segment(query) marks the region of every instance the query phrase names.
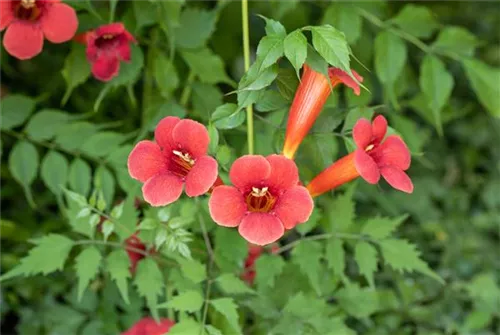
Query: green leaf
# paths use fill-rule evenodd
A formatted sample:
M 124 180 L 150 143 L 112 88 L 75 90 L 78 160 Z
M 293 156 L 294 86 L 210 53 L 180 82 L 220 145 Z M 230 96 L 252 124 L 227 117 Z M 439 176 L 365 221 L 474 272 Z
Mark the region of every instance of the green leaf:
M 327 261 L 329 269 L 332 269 L 335 275 L 342 279 L 346 276 L 344 275 L 345 269 L 345 252 L 343 246 L 343 241 L 340 239 L 334 238 L 336 239 L 330 239 L 327 243 L 325 253 L 325 257 Z
M 415 246 L 404 240 L 394 239 L 388 239 L 380 241 L 380 246 L 385 263 L 391 266 L 395 270 L 401 272 L 407 272 L 416 271 L 426 275 L 435 279 L 444 285 L 444 280 L 432 270 L 429 267 L 424 261 L 420 259 L 420 252 L 416 250 Z
M 204 46 L 215 29 L 215 24 L 217 16 L 215 11 L 208 11 L 192 7 L 187 7 L 182 12 L 180 18 L 180 25 L 174 30 L 175 40 L 178 47 L 182 49 L 196 49 Z
M 292 69 L 280 68 L 276 80 L 277 87 L 279 92 L 284 99 L 291 102 L 294 97 L 296 91 L 299 84 L 299 81 L 295 73 Z M 316 53 L 314 49 L 310 48 Z M 324 64 L 326 64 L 323 59 Z
M 352 4 L 346 3 L 332 3 L 326 10 L 322 20 L 322 24 L 329 24 L 333 26 L 344 33 L 349 44 L 354 44 L 358 40 L 361 35 L 362 29 L 362 19 L 361 17 Z
M 75 269 L 78 279 L 78 301 L 81 301 L 84 292 L 90 282 L 98 273 L 102 258 L 99 250 L 92 246 L 88 246 L 75 258 Z
M 240 110 L 236 104 L 226 103 L 226 104 L 219 106 L 214 112 L 211 117 L 211 119 L 216 127 L 220 129 L 230 129 L 235 128 L 242 124 L 245 120 L 245 113 L 241 108 Z
M 216 328 L 210 325 L 205 325 L 205 329 L 208 335 L 223 335 L 223 333 Z
M 205 265 L 196 260 L 192 259 L 191 260 L 187 259 L 180 259 L 179 262 L 183 275 L 194 283 L 199 283 L 207 278 L 206 269 Z
M 307 56 L 307 51 L 308 47 L 307 40 L 303 33 L 299 30 L 296 30 L 291 33 L 287 35 L 284 41 L 284 54 L 290 62 L 296 71 L 297 77 L 299 77 L 299 72 L 306 60 Z
M 277 255 L 269 255 L 266 254 L 259 256 L 255 263 L 255 268 L 256 276 L 255 281 L 259 289 L 267 287 L 274 288 L 276 278 L 281 274 L 283 270 L 285 265 L 285 261 L 281 257 Z
M 131 53 L 130 62 L 122 62 L 120 65 L 120 69 L 119 74 L 107 83 L 105 87 L 116 87 L 131 84 L 135 82 L 139 77 L 144 64 L 144 56 L 142 51 L 140 47 L 132 43 L 131 48 Z
M 298 224 L 295 228 L 301 235 L 305 235 L 315 229 L 319 222 L 322 216 L 322 211 L 318 208 L 316 208 L 311 215 L 308 220 L 308 221 L 304 223 Z
M 274 90 L 266 90 L 260 94 L 259 98 L 255 106 L 256 110 L 262 112 L 266 112 L 278 110 L 287 107 L 288 103 L 283 97 L 280 93 Z
M 109 237 L 112 233 L 114 231 L 115 227 L 114 223 L 108 220 L 105 220 L 102 224 L 101 228 L 104 236 L 104 241 L 107 241 Z
M 500 68 L 494 68 L 477 60 L 469 59 L 471 60 L 463 60 L 462 63 L 465 69 L 466 74 L 469 81 L 480 102 L 490 114 L 496 117 L 500 117 L 500 87 L 498 81 L 500 77 Z
M 28 256 L 22 258 L 19 265 L 0 277 L 0 280 L 4 280 L 10 278 L 21 275 L 28 276 L 36 275 L 40 273 L 45 275 L 58 270 L 62 270 L 65 262 L 75 242 L 64 236 L 56 234 L 50 234 L 32 241 L 37 245 L 30 250 Z
M 225 64 L 219 55 L 215 54 L 208 48 L 204 48 L 197 50 L 183 51 L 182 56 L 192 71 L 197 75 L 201 82 L 210 84 L 223 83 L 227 83 L 233 85 L 234 83 L 227 75 L 225 69 Z
M 248 243 L 243 239 L 241 237 L 236 230 L 223 228 L 215 230 L 215 244 L 214 249 L 215 257 L 215 261 L 222 272 L 229 272 L 240 271 L 241 267 L 248 254 Z M 226 251 L 231 250 L 231 253 Z
M 395 218 L 375 217 L 368 220 L 362 229 L 361 233 L 369 236 L 375 239 L 383 239 L 389 237 L 397 228 L 397 227 L 407 219 L 408 215 L 402 215 L 402 216 Z
M 91 185 L 91 168 L 88 163 L 80 158 L 75 158 L 72 162 L 69 168 L 69 185 L 72 190 L 86 197 L 90 191 Z
M 22 185 L 29 203 L 33 206 L 34 204 L 30 188 L 29 186 L 33 183 L 37 175 L 39 164 L 39 158 L 37 150 L 31 143 L 21 140 L 15 144 L 10 154 L 8 163 L 10 172 L 13 178 Z
M 187 291 L 180 294 L 171 298 L 168 302 L 161 304 L 156 307 L 160 308 L 172 308 L 179 311 L 186 312 L 195 312 L 200 310 L 203 304 L 203 298 L 201 294 L 197 291 L 191 290 L 192 291 Z
M 55 142 L 63 148 L 70 151 L 74 151 L 80 149 L 86 140 L 97 132 L 98 128 L 96 125 L 90 123 L 85 121 L 80 122 L 74 122 L 66 125 L 58 130 L 55 137 Z
M 179 78 L 175 67 L 172 61 L 166 57 L 161 53 L 155 56 L 153 66 L 155 79 L 159 89 L 164 97 L 169 97 L 173 92 L 179 85 Z
M 91 73 L 90 64 L 87 59 L 85 51 L 86 46 L 78 43 L 72 43 L 71 50 L 69 54 L 66 58 L 62 72 L 62 76 L 63 76 L 66 82 L 67 88 L 62 101 L 63 106 L 67 102 L 73 90 L 79 85 L 83 83 L 87 80 Z
M 95 188 L 99 190 L 103 193 L 104 197 L 105 205 L 103 209 L 110 206 L 113 202 L 115 191 L 115 181 L 112 173 L 105 167 L 102 165 L 97 168 L 95 172 L 94 181 Z
M 215 154 L 216 153 L 219 142 L 219 133 L 216 127 L 213 123 L 210 123 L 207 128 L 209 135 L 210 140 L 209 147 L 209 151 L 211 154 Z
M 202 325 L 201 325 L 192 319 L 190 318 L 184 318 L 179 322 L 178 322 L 168 331 L 168 335 L 191 335 L 200 334 L 200 329 L 202 329 Z
M 125 140 L 125 136 L 119 133 L 110 131 L 105 131 L 103 132 L 99 132 L 93 135 L 86 140 L 82 146 L 81 150 L 91 156 L 98 157 L 103 157 L 108 155 L 115 151 Z
M 25 129 L 26 133 L 33 139 L 39 141 L 45 140 L 49 140 L 54 137 L 57 132 L 68 122 L 69 118 L 69 114 L 56 110 L 44 109 L 35 114 L 29 121 Z
M 137 288 L 139 295 L 145 297 L 149 308 L 151 309 L 153 316 L 157 317 L 157 298 L 161 293 L 164 286 L 164 279 L 162 273 L 153 259 L 148 257 L 139 262 L 137 266 L 134 282 L 134 284 Z
M 282 38 L 286 37 L 286 31 L 283 25 L 279 22 L 275 20 L 267 18 L 267 17 L 261 15 L 257 15 L 260 17 L 265 20 L 266 24 L 265 29 L 267 35 L 276 35 Z
M 137 195 L 137 187 L 129 192 L 123 204 L 123 211 L 118 220 L 119 224 L 115 226 L 115 231 L 121 240 L 125 240 L 136 230 L 136 226 L 138 221 L 138 212 L 135 206 L 135 202 Z
M 328 64 L 316 50 L 309 45 L 308 46 L 308 50 L 307 54 L 306 63 L 309 66 L 315 71 L 321 73 L 326 77 L 328 78 L 329 77 L 328 70 Z
M 273 35 L 269 35 L 262 38 L 258 45 L 256 53 L 257 59 L 256 63 L 260 64 L 259 65 L 258 70 L 259 73 L 263 70 L 276 63 L 279 58 L 283 56 L 284 50 L 284 44 L 282 36 Z
M 241 332 L 238 320 L 237 306 L 232 298 L 221 298 L 215 299 L 210 301 L 210 304 L 220 313 L 225 316 L 227 320 L 234 329 L 236 331 Z
M 354 192 L 355 184 L 352 184 L 347 191 L 343 194 L 336 197 L 329 208 L 329 213 L 331 230 L 335 232 L 341 232 L 345 231 L 353 224 L 355 216 L 355 204 L 352 198 Z
M 249 70 L 241 80 L 239 84 L 238 91 L 238 95 L 243 91 L 255 91 L 263 89 L 270 85 L 276 78 L 278 74 L 278 68 L 277 63 L 262 70 L 258 61 L 252 65 L 252 66 Z
M 448 101 L 450 97 L 454 84 L 453 76 L 448 72 L 440 59 L 434 56 L 428 54 L 424 58 L 421 65 L 420 79 L 419 81 L 421 89 L 425 96 L 429 107 L 433 112 L 435 123 L 439 132 L 442 133 L 441 111 Z
M 351 131 L 357 121 L 361 118 L 365 118 L 369 120 L 371 120 L 372 117 L 374 113 L 373 109 L 369 107 L 355 107 L 357 108 L 350 109 L 346 116 L 342 130 L 342 133 L 347 133 L 345 132 Z
M 231 273 L 227 273 L 219 276 L 216 280 L 219 287 L 227 294 L 242 294 L 249 293 L 251 294 L 255 292 L 250 288 L 240 279 Z
M 124 301 L 128 304 L 130 304 L 128 292 L 128 278 L 131 278 L 130 267 L 131 266 L 129 258 L 125 250 L 123 249 L 116 249 L 110 253 L 106 259 L 106 270 L 109 272 L 111 279 L 115 281 L 117 286 Z M 138 267 L 144 262 L 141 260 Z
M 223 104 L 223 95 L 218 87 L 216 86 L 198 82 L 194 82 L 192 86 L 192 102 L 195 110 L 202 115 L 208 115 L 212 114 L 215 109 L 219 106 Z
M 336 298 L 337 298 L 341 307 L 346 310 L 348 314 L 358 318 L 364 318 L 369 316 L 378 310 L 378 302 L 377 291 L 372 289 L 366 288 L 361 289 L 356 282 L 353 284 L 349 284 L 345 287 L 341 289 L 337 292 Z
M 316 241 L 312 241 L 304 240 L 294 248 L 292 252 L 293 260 L 296 264 L 298 264 L 303 274 L 307 276 L 311 285 L 316 292 L 318 296 L 321 295 L 321 291 L 319 277 L 321 265 L 320 261 L 322 257 L 322 244 Z
M 462 27 L 448 26 L 441 31 L 436 40 L 431 46 L 432 48 L 443 51 L 452 53 L 461 56 L 469 57 L 473 56 L 476 48 L 480 43 L 478 39 L 472 34 L 468 31 Z
M 55 151 L 49 151 L 42 161 L 41 168 L 41 177 L 47 187 L 56 195 L 60 195 L 68 180 L 68 173 L 69 169 L 67 160 L 64 156 L 59 153 Z
M 361 241 L 356 244 L 354 252 L 354 256 L 355 260 L 358 265 L 360 274 L 362 274 L 367 280 L 370 286 L 374 288 L 374 282 L 373 275 L 377 268 L 377 250 L 373 246 L 366 242 Z
M 1 130 L 6 130 L 14 128 L 23 124 L 27 120 L 34 110 L 35 106 L 35 100 L 27 96 L 14 94 L 3 97 L 0 101 L 0 108 L 2 112 L 2 116 L 0 126 Z
M 312 35 L 312 42 L 314 47 L 321 56 L 330 64 L 335 67 L 350 73 L 350 65 L 349 48 L 344 34 L 333 27 L 329 25 L 325 25 L 317 27 L 311 27 Z
M 153 3 L 148 1 L 141 1 L 132 3 L 133 7 L 133 13 L 135 14 L 136 26 L 136 31 L 146 26 L 152 25 L 156 23 L 157 18 L 154 14 L 158 15 L 157 3 Z
M 428 7 L 411 4 L 406 4 L 395 17 L 390 20 L 390 22 L 395 24 L 401 28 L 401 29 L 410 34 L 420 38 L 429 38 L 433 33 L 433 32 L 439 28 L 439 24 L 431 11 Z
M 375 70 L 381 82 L 387 85 L 394 84 L 399 75 L 401 74 L 407 59 L 407 48 L 405 43 L 397 36 L 390 32 L 384 31 L 377 35 L 374 46 L 375 50 Z

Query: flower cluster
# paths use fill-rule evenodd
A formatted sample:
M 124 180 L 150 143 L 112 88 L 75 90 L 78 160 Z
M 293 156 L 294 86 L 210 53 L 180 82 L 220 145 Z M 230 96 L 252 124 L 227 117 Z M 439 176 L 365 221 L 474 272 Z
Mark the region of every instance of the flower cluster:
M 172 203 L 180 197 L 184 184 L 187 195 L 191 197 L 210 193 L 209 210 L 211 217 L 218 225 L 226 227 L 237 227 L 241 236 L 251 243 L 259 246 L 273 243 L 282 237 L 286 231 L 308 220 L 314 208 L 313 198 L 352 180 L 360 176 L 371 184 L 377 183 L 381 176 L 394 188 L 409 193 L 413 192 L 413 184 L 405 171 L 409 168 L 411 159 L 409 151 L 402 139 L 394 135 L 385 137 L 388 128 L 386 119 L 380 115 L 371 122 L 366 119 L 358 119 L 352 131 L 357 150 L 341 158 L 314 178 L 305 188 L 299 180 L 299 172 L 293 158 L 298 148 L 319 115 L 332 89 L 341 82 L 352 89 L 356 95 L 361 93 L 359 83 L 364 79 L 352 70 L 352 76 L 337 68 L 329 68 L 329 78 L 304 65 L 303 76 L 290 109 L 282 155 L 271 155 L 266 157 L 258 155 L 246 155 L 235 160 L 229 171 L 229 178 L 232 185 L 224 185 L 218 177 L 218 165 L 215 159 L 207 155 L 209 140 L 208 132 L 204 126 L 192 120 L 167 117 L 160 121 L 155 131 L 155 141 L 140 141 L 129 155 L 128 166 L 130 175 L 143 183 L 143 197 L 151 206 L 162 206 Z M 257 256 L 249 255 L 251 268 Z M 253 281 L 254 273 L 250 272 L 247 277 L 249 282 Z

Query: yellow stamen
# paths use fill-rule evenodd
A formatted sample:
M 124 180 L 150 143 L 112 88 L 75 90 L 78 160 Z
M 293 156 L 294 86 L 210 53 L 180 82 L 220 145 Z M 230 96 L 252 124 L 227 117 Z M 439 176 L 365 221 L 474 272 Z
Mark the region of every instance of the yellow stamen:
M 177 156 L 181 158 L 183 160 L 191 165 L 191 166 L 194 165 L 195 162 L 188 153 L 183 154 L 183 153 L 179 151 L 173 150 L 173 153 Z
M 366 147 L 365 151 L 367 151 L 367 152 L 373 149 L 374 147 L 373 143 L 372 145 L 371 143 L 370 145 Z
M 252 192 L 251 194 L 255 197 L 264 197 L 266 194 L 268 190 L 268 187 L 264 187 L 261 189 L 254 187 L 252 187 Z
M 37 0 L 21 0 L 21 4 L 24 8 L 29 9 L 35 7 L 35 1 Z
M 111 34 L 110 34 L 106 34 L 101 37 L 104 39 L 111 39 L 115 36 Z

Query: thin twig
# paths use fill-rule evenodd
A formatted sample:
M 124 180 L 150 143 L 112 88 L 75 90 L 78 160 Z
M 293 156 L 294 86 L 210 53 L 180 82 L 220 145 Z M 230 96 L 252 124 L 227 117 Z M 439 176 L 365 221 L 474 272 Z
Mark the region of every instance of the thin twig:
M 203 217 L 199 214 L 199 219 L 200 225 L 209 257 L 209 262 L 207 268 L 207 280 L 205 296 L 204 301 L 204 306 L 201 326 L 200 331 L 200 335 L 204 333 L 204 329 L 206 322 L 208 314 L 208 310 L 210 298 L 211 286 L 212 285 L 211 274 L 213 268 L 214 260 L 214 254 L 213 250 L 208 234 Z

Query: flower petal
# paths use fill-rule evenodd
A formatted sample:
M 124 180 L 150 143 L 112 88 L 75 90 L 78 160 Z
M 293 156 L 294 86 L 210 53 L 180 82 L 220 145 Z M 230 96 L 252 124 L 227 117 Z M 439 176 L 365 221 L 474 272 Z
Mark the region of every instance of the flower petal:
M 273 210 L 282 222 L 286 229 L 291 229 L 299 223 L 302 223 L 307 221 L 312 213 L 314 206 L 311 196 L 305 187 L 300 186 L 296 186 L 290 189 L 289 189 L 281 196 L 280 196 L 276 205 Z
M 399 168 L 395 166 L 385 166 L 380 169 L 380 171 L 385 180 L 393 187 L 398 190 L 408 193 L 412 193 L 414 187 L 412 182 L 408 175 L 404 171 Z
M 175 323 L 174 321 L 164 318 L 160 318 L 158 324 L 153 318 L 145 317 L 140 320 L 134 324 L 131 328 L 121 334 L 122 335 L 143 335 L 141 334 L 155 335 L 166 334 Z
M 173 130 L 172 135 L 174 145 L 178 147 L 188 151 L 191 156 L 195 158 L 205 155 L 207 153 L 210 140 L 208 132 L 204 125 L 198 122 L 188 119 L 183 119 L 177 124 Z
M 411 163 L 411 155 L 408 148 L 404 142 L 401 138 L 395 135 L 391 135 L 376 149 L 373 151 L 372 156 L 379 166 L 383 166 L 392 165 L 396 166 L 404 171 L 408 169 Z
M 214 189 L 209 200 L 209 210 L 212 218 L 218 225 L 229 227 L 235 227 L 239 225 L 247 210 L 247 206 L 244 200 L 242 193 L 237 189 L 235 187 L 222 185 L 215 188 Z
M 293 160 L 289 159 L 282 155 L 270 155 L 266 157 L 271 167 L 271 171 L 268 180 L 270 186 L 280 191 L 284 191 L 289 188 L 297 185 L 299 181 L 299 175 L 297 166 Z
M 358 148 L 364 150 L 367 146 L 371 144 L 372 140 L 372 126 L 369 120 L 364 118 L 360 118 L 356 123 L 353 128 L 353 138 L 355 143 Z
M 163 149 L 168 151 L 172 150 L 173 144 L 172 133 L 175 126 L 180 122 L 180 118 L 171 116 L 168 116 L 159 121 L 155 129 L 154 135 L 156 143 Z
M 216 180 L 218 175 L 218 166 L 217 161 L 213 158 L 209 156 L 201 156 L 196 160 L 194 165 L 187 175 L 186 180 L 186 186 L 185 191 L 187 195 L 191 197 L 203 195 L 205 193 L 210 189 Z
M 140 141 L 134 148 L 129 155 L 127 164 L 129 173 L 131 177 L 142 182 L 145 182 L 155 175 L 167 169 L 167 161 L 159 146 L 155 143 L 150 141 Z
M 359 75 L 356 71 L 352 70 L 352 74 L 357 79 L 355 80 L 348 74 L 344 71 L 340 69 L 336 68 L 330 68 L 329 70 L 329 74 L 332 80 L 333 81 L 337 82 L 339 81 L 345 85 L 353 89 L 354 93 L 359 96 L 360 94 L 360 87 L 359 83 L 363 81 L 363 77 Z
M 95 33 L 100 37 L 104 35 L 111 35 L 115 36 L 121 34 L 126 31 L 124 26 L 123 23 L 119 22 L 114 22 L 116 23 L 112 23 L 100 26 L 99 27 L 95 29 Z
M 373 120 L 372 125 L 372 129 L 373 143 L 375 144 L 379 144 L 384 138 L 386 134 L 387 130 L 387 121 L 385 117 L 381 115 L 379 115 Z
M 367 154 L 364 150 L 360 149 L 356 149 L 355 154 L 354 161 L 356 169 L 362 178 L 366 180 L 369 184 L 376 184 L 380 178 L 380 174 L 379 169 L 377 165 L 371 156 Z
M 244 217 L 239 226 L 239 233 L 249 242 L 259 245 L 265 245 L 274 242 L 284 235 L 284 227 L 280 220 L 275 216 L 269 213 L 253 212 Z
M 92 65 L 92 73 L 96 79 L 107 82 L 117 75 L 119 71 L 120 63 L 118 59 L 114 56 L 101 55 Z
M 0 1 L 0 31 L 4 29 L 11 23 L 14 18 L 14 11 L 12 5 L 14 4 L 10 1 Z
M 54 43 L 61 43 L 70 40 L 76 33 L 78 26 L 78 19 L 75 10 L 67 4 L 59 3 L 55 3 L 50 5 L 46 6 L 46 10 L 41 17 L 40 22 L 45 38 Z
M 39 26 L 19 20 L 12 22 L 7 28 L 3 38 L 3 44 L 7 52 L 11 55 L 22 60 L 29 59 L 37 55 L 42 51 L 43 45 L 43 33 Z
M 265 181 L 267 181 L 271 173 L 271 165 L 263 156 L 257 155 L 246 155 L 237 159 L 232 165 L 229 173 L 232 184 L 236 187 L 243 193 L 251 189 L 251 187 L 259 187 Z
M 152 206 L 164 206 L 174 202 L 179 199 L 182 192 L 183 187 L 183 183 L 181 179 L 174 175 L 169 173 L 162 173 L 156 175 L 151 178 L 143 185 L 142 189 L 144 200 Z

